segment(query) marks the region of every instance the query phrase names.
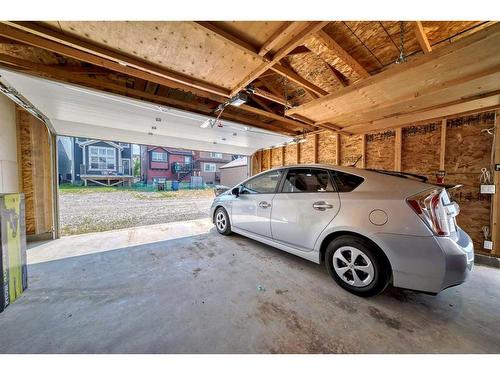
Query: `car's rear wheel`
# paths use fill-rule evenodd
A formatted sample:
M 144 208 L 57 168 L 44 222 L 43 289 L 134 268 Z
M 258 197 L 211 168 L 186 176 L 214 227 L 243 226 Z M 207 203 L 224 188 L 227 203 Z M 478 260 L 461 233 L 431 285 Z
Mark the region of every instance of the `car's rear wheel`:
M 216 210 L 214 220 L 216 228 L 219 233 L 223 235 L 228 235 L 232 233 L 231 231 L 231 227 L 228 213 L 227 212 L 223 207 L 220 207 Z
M 331 277 L 343 288 L 354 294 L 366 297 L 376 295 L 380 293 L 387 287 L 390 277 L 390 271 L 388 266 L 380 254 L 370 242 L 359 237 L 348 235 L 344 235 L 335 239 L 328 245 L 325 255 L 325 261 L 326 267 Z

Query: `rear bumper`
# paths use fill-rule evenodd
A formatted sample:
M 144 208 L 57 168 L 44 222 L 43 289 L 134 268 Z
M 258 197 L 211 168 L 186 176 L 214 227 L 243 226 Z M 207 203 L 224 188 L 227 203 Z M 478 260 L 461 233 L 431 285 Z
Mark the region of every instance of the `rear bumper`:
M 459 238 L 457 242 L 454 241 L 449 238 L 439 237 L 435 238 L 444 254 L 445 264 L 445 270 L 443 280 L 440 291 L 449 287 L 461 284 L 466 280 L 473 267 L 474 259 L 474 254 L 473 243 L 469 235 L 459 228 Z
M 393 270 L 393 286 L 433 293 L 438 293 L 447 288 L 461 284 L 466 280 L 473 267 L 474 258 L 473 243 L 467 233 L 458 228 L 458 241 L 454 242 L 451 238 L 429 236 L 425 237 L 409 236 L 389 234 L 380 234 L 376 236 L 382 241 Z

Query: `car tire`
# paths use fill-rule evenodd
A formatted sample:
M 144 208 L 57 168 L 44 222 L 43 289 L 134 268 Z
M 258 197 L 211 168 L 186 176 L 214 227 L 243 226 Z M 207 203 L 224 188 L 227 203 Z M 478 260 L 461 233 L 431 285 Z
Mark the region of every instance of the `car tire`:
M 223 235 L 228 235 L 232 233 L 231 228 L 231 226 L 228 213 L 227 212 L 223 207 L 219 207 L 215 212 L 214 217 L 214 223 L 216 228 L 218 232 L 219 233 Z
M 368 297 L 376 295 L 380 293 L 386 288 L 389 283 L 390 277 L 390 268 L 385 260 L 369 241 L 359 237 L 348 235 L 343 235 L 331 241 L 327 247 L 325 255 L 325 264 L 329 274 L 342 288 L 356 295 L 364 297 Z

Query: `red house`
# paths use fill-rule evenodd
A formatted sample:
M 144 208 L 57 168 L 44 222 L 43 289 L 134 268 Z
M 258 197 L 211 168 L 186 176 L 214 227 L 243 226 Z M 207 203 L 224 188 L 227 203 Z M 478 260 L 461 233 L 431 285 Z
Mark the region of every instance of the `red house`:
M 148 184 L 152 184 L 157 183 L 159 179 L 174 181 L 189 181 L 191 176 L 196 171 L 193 160 L 193 151 L 182 150 L 173 148 L 152 146 L 141 146 L 141 162 L 142 180 Z

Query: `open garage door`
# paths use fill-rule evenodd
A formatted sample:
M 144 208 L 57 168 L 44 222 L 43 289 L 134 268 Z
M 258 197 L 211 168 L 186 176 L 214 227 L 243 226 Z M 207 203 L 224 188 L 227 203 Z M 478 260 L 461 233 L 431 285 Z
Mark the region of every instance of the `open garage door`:
M 259 149 L 285 144 L 293 139 L 287 136 L 239 123 L 225 120 L 216 121 L 212 117 L 69 84 L 58 82 L 1 69 L 1 82 L 8 95 L 14 99 L 19 98 L 38 112 L 50 129 L 49 143 L 54 150 L 57 143 L 58 165 L 52 164 L 53 185 L 62 184 L 62 189 L 53 189 L 53 201 L 47 201 L 45 205 L 53 205 L 53 231 L 55 236 L 113 229 L 175 220 L 187 220 L 203 216 L 208 209 L 215 186 L 221 184 L 221 167 L 240 157 L 249 161 L 240 170 L 250 171 L 249 156 Z M 178 202 L 163 192 L 180 189 Z M 42 124 L 33 117 L 31 127 L 43 128 Z M 65 158 L 70 170 L 61 170 L 61 164 Z M 80 186 L 89 190 L 82 191 L 74 188 Z M 151 209 L 161 210 L 154 216 Z M 32 117 L 23 111 L 25 118 Z M 176 212 L 167 211 L 175 207 Z M 103 196 L 104 190 L 110 194 Z M 110 209 L 103 209 L 108 204 Z
M 123 142 L 146 144 L 161 146 L 246 155 L 250 155 L 259 149 L 279 145 L 292 140 L 290 137 L 231 121 L 221 120 L 213 126 L 204 127 L 204 123 L 214 118 L 161 105 L 146 102 L 65 83 L 61 83 L 6 70 L 0 68 L 0 73 L 3 84 L 9 89 L 20 94 L 49 119 L 57 135 L 62 135 Z

